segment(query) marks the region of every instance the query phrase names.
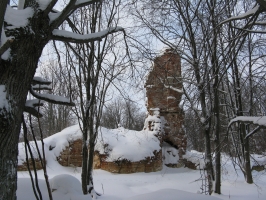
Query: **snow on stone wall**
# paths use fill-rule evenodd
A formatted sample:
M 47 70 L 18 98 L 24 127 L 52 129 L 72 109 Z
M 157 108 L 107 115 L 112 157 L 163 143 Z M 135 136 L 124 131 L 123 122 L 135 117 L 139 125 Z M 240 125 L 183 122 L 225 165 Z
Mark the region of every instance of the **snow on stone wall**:
M 161 55 L 154 60 L 154 65 L 152 70 L 148 76 L 145 84 L 147 100 L 146 104 L 149 115 L 153 116 L 156 108 L 160 114 L 160 118 L 165 122 L 162 122 L 163 130 L 163 141 L 167 142 L 173 146 L 179 149 L 179 156 L 181 157 L 185 153 L 187 144 L 186 137 L 183 127 L 184 114 L 182 109 L 178 106 L 181 100 L 182 94 L 181 67 L 180 56 L 168 49 Z

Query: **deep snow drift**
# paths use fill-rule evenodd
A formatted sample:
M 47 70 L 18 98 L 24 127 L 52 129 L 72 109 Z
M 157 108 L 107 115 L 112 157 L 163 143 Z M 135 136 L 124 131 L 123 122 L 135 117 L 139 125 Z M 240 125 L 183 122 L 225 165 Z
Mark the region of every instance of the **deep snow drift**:
M 201 193 L 205 183 L 201 178 L 205 176 L 200 170 L 192 170 L 185 168 L 168 168 L 165 165 L 161 171 L 149 173 L 121 174 L 115 174 L 100 170 L 94 170 L 94 182 L 96 191 L 102 194 L 98 199 L 107 200 L 142 200 L 146 199 L 161 200 L 186 200 L 190 199 L 203 200 L 227 199 L 240 200 L 266 199 L 266 171 L 257 172 L 253 171 L 255 184 L 250 185 L 245 182 L 243 176 L 239 170 L 235 173 L 234 168 L 227 156 L 223 155 L 222 158 L 223 162 L 222 169 L 223 176 L 222 183 L 222 195 L 213 194 L 212 196 L 206 196 Z M 90 196 L 86 196 L 82 195 L 80 180 L 81 174 L 81 168 L 74 167 L 63 167 L 55 160 L 61 150 L 65 148 L 70 140 L 79 138 L 81 133 L 77 125 L 63 130 L 55 135 L 45 139 L 45 149 L 47 160 L 47 168 L 53 195 L 55 200 L 76 200 L 91 199 Z M 124 153 L 133 160 L 142 156 L 149 155 L 152 150 L 158 148 L 158 143 L 151 133 L 142 134 L 121 128 L 113 130 L 103 129 L 100 134 L 102 139 L 109 140 L 110 146 L 112 146 L 114 158 L 119 153 Z M 28 172 L 18 172 L 18 190 L 17 192 L 18 200 L 24 200 L 35 199 L 31 186 Z M 162 151 L 164 155 L 166 163 L 176 161 L 176 156 L 170 156 L 178 154 L 173 148 L 169 154 L 170 147 L 166 145 Z M 195 151 L 187 152 L 186 157 L 197 162 L 203 167 L 203 154 Z M 49 199 L 47 193 L 42 170 L 38 171 L 39 184 L 43 195 L 43 199 Z M 25 158 L 24 148 L 23 144 L 20 144 L 19 163 L 23 162 Z M 260 164 L 266 164 L 266 158 L 258 155 L 253 155 L 258 159 Z M 102 147 L 100 142 L 98 144 L 99 151 Z M 52 151 L 49 151 L 49 147 L 54 147 Z M 140 149 L 139 153 L 134 150 Z M 148 145 L 146 150 L 142 149 Z M 118 150 L 113 151 L 118 146 Z M 149 145 L 145 142 L 150 142 Z

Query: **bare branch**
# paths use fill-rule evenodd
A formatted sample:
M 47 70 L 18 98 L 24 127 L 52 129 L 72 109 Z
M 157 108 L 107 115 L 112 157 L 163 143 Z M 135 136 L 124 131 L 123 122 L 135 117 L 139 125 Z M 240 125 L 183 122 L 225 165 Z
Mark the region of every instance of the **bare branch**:
M 237 29 L 243 30 L 250 33 L 257 33 L 262 34 L 266 34 L 266 31 L 255 30 L 245 29 L 238 28 L 234 27 Z
M 39 112 L 39 109 L 34 108 L 36 107 L 43 106 L 43 101 L 42 101 L 38 99 L 34 99 L 32 100 L 27 100 L 24 108 L 24 111 L 30 114 L 31 114 L 36 117 L 40 117 L 44 116 Z
M 262 127 L 266 128 L 266 116 L 257 117 L 247 116 L 239 116 L 231 120 L 228 126 L 229 128 L 233 123 L 240 122 L 245 123 L 249 123 L 260 126 L 261 127 Z
M 258 4 L 260 4 L 264 9 L 265 11 L 266 9 L 266 1 L 264 0 L 256 0 Z
M 32 88 L 31 87 L 30 92 L 34 97 L 39 99 L 42 100 L 55 104 L 66 105 L 70 106 L 74 106 L 75 105 L 74 103 L 70 101 L 70 99 L 63 97 L 55 95 L 49 94 L 41 94 L 34 92 Z
M 125 30 L 121 27 L 111 27 L 109 28 L 104 30 L 96 33 L 87 34 L 83 35 L 63 30 L 54 30 L 53 33 L 52 39 L 61 41 L 65 42 L 82 43 L 90 42 L 95 41 L 100 41 L 108 35 L 116 32 L 123 31 Z
M 14 40 L 15 39 L 10 39 L 6 41 L 5 44 L 3 44 L 0 48 L 0 56 L 5 53 L 5 52 L 11 45 Z
M 260 125 L 259 127 L 258 125 L 255 129 L 246 135 L 245 139 L 249 138 L 251 136 L 261 129 Z
M 250 10 L 249 10 L 243 14 L 229 18 L 221 22 L 218 26 L 231 21 L 245 19 L 258 13 L 262 12 L 262 7 L 260 5 L 256 5 L 255 7 Z
M 57 2 L 59 0 L 52 0 L 44 11 L 44 15 L 47 16 L 50 12 L 50 10 L 51 12 L 54 6 Z
M 97 2 L 101 2 L 103 0 L 78 0 L 75 5 L 75 8 L 73 9 L 76 9 L 80 7 L 84 7 L 85 6 L 90 5 Z
M 101 0 L 89 0 L 85 1 L 83 0 L 71 0 L 68 4 L 63 10 L 59 16 L 52 22 L 51 27 L 53 29 L 57 28 L 62 22 L 78 8 L 83 6 L 92 4 L 96 2 L 98 2 Z
M 32 88 L 34 90 L 40 91 L 43 90 L 52 90 L 51 86 L 39 84 L 35 84 L 37 85 L 33 85 Z
M 46 85 L 50 85 L 51 83 L 51 81 L 44 80 L 43 78 L 35 76 L 32 81 L 33 86 L 34 85 L 37 84 Z
M 24 108 L 24 112 L 26 112 L 38 118 L 40 118 L 44 116 L 39 112 L 38 111 L 35 107 L 31 107 L 25 106 Z

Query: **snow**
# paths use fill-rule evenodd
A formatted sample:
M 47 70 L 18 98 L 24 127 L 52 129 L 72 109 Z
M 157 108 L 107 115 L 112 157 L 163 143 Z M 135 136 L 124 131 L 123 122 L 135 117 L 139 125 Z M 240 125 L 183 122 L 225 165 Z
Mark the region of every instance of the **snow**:
M 172 99 L 174 100 L 177 99 L 173 96 L 168 96 L 167 99 Z
M 246 184 L 243 176 L 237 176 L 234 171 L 233 165 L 228 161 L 223 167 L 222 191 L 221 195 L 214 194 L 210 196 L 199 194 L 201 185 L 199 170 L 192 170 L 185 168 L 169 168 L 164 166 L 162 170 L 158 172 L 126 174 L 115 174 L 100 170 L 94 170 L 94 184 L 96 191 L 103 195 L 97 198 L 100 200 L 150 200 L 169 200 L 173 199 L 178 200 L 206 200 L 215 200 L 219 199 L 226 200 L 230 199 L 235 200 L 255 200 L 266 199 L 266 179 L 265 172 L 253 172 L 255 183 L 257 184 Z M 61 167 L 63 166 L 48 163 L 48 173 L 50 178 L 50 182 L 55 182 L 60 191 L 54 191 L 53 195 L 57 192 L 55 200 L 68 200 L 70 195 L 77 195 L 78 187 L 82 188 L 80 184 L 71 177 L 66 176 L 65 174 L 70 175 L 80 180 L 81 174 L 81 168 Z M 32 190 L 28 172 L 18 172 L 18 190 L 17 192 L 18 200 L 24 200 L 35 199 Z M 41 170 L 37 173 L 40 178 L 39 184 L 43 195 L 43 200 L 49 200 L 46 188 L 45 181 Z M 73 189 L 67 189 L 73 180 Z M 70 192 L 66 195 L 61 192 L 65 190 Z M 55 176 L 64 174 L 61 178 Z M 89 196 L 84 196 L 89 200 Z M 80 198 L 71 198 L 75 200 Z
M 45 10 L 51 1 L 52 0 L 35 0 L 37 1 L 39 5 L 39 9 L 44 10 Z
M 92 1 L 90 0 L 78 0 L 75 5 L 78 5 L 88 2 Z
M 50 184 L 53 196 L 53 199 L 58 200 L 91 200 L 91 197 L 88 195 L 83 195 L 80 182 L 77 178 L 71 175 L 67 174 L 61 174 L 55 176 L 51 179 L 50 180 Z M 19 179 L 18 180 L 18 187 L 19 189 L 17 194 L 18 198 L 18 200 L 25 200 L 36 199 L 32 191 L 31 187 L 31 183 L 29 178 L 21 178 Z M 46 190 L 46 184 L 45 182 L 43 179 L 39 180 L 39 185 L 42 191 L 42 196 L 44 200 L 48 200 L 49 198 L 48 193 Z
M 36 84 L 32 86 L 33 89 L 38 90 L 52 90 L 52 87 L 50 86 L 40 84 Z
M 206 120 L 204 117 L 201 117 L 200 120 L 202 124 L 204 124 Z
M 18 10 L 22 10 L 24 8 L 25 0 L 19 0 L 18 3 L 18 7 L 17 8 Z
M 41 77 L 37 76 L 34 76 L 33 81 L 34 81 L 41 84 L 47 84 L 47 85 L 51 84 L 51 82 L 46 80 Z
M 190 161 L 196 165 L 197 167 L 197 169 L 204 169 L 205 165 L 204 157 L 204 153 L 198 152 L 194 150 L 190 150 L 192 151 L 187 151 L 185 155 L 184 154 L 183 158 L 188 160 L 189 161 Z
M 68 98 L 66 98 L 64 97 L 51 94 L 44 94 L 36 93 L 33 91 L 30 92 L 35 96 L 37 97 L 35 98 L 42 98 L 44 100 L 48 101 L 50 100 L 55 102 L 66 103 L 71 103 L 70 99 Z
M 155 86 L 153 85 L 146 85 L 146 88 L 153 88 Z
M 252 124 L 257 125 L 261 126 L 266 127 L 266 116 L 257 117 L 253 116 L 239 116 L 231 120 L 228 126 L 230 126 L 232 123 L 237 122 L 243 122 L 254 123 Z
M 2 28 L 0 46 L 1 48 L 8 40 L 9 39 L 11 38 L 9 37 L 10 38 L 6 37 L 6 35 L 4 29 L 5 28 Z M 8 50 L 5 51 L 1 56 L 2 59 L 4 60 L 8 60 L 9 56 L 10 58 L 10 53 L 11 49 L 9 47 Z
M 35 107 L 33 106 L 37 105 L 41 103 L 44 103 L 44 101 L 37 99 L 33 99 L 31 100 L 27 100 L 25 104 L 25 106 L 31 107 Z
M 214 197 L 205 195 L 195 194 L 188 192 L 183 191 L 174 189 L 162 189 L 157 191 L 145 194 L 139 195 L 130 198 L 124 199 L 127 200 L 151 200 L 149 199 L 156 200 L 189 200 L 193 199 L 202 200 L 219 200 L 219 198 Z
M 154 151 L 159 152 L 161 148 L 160 146 L 160 142 L 156 136 L 154 136 L 154 132 L 145 130 L 141 131 L 134 131 L 126 129 L 120 127 L 117 129 L 110 130 L 105 128 L 101 128 L 99 134 L 99 138 L 95 148 L 97 150 L 102 154 L 108 152 L 109 155 L 106 161 L 114 161 L 122 159 L 126 159 L 134 162 L 137 161 L 143 160 L 147 157 L 151 157 L 154 156 Z M 108 144 L 107 148 L 104 144 Z
M 102 38 L 108 34 L 108 33 L 116 31 L 120 31 L 124 29 L 121 27 L 111 27 L 97 33 L 85 34 L 83 35 L 75 33 L 68 31 L 55 29 L 53 32 L 53 35 L 56 36 L 65 37 L 63 38 L 68 39 L 73 40 L 71 39 L 78 40 L 98 40 Z
M 227 19 L 220 23 L 223 24 L 233 20 L 243 19 L 248 17 L 256 13 L 258 10 L 260 6 L 258 3 L 258 5 L 244 13 L 237 16 L 232 17 Z
M 4 109 L 9 110 L 9 104 L 7 98 L 6 92 L 5 89 L 5 85 L 0 85 L 0 107 L 1 109 L 6 108 Z
M 265 166 L 266 168 L 266 156 L 264 155 L 252 154 L 251 159 L 251 166 Z
M 177 163 L 179 159 L 178 150 L 170 145 L 166 143 L 163 143 L 162 150 L 163 159 L 165 164 L 175 164 Z
M 58 11 L 59 12 L 53 13 L 49 13 L 49 15 L 48 15 L 50 19 L 50 24 L 62 14 L 62 13 Z
M 53 199 L 58 200 L 58 199 L 71 200 L 89 200 L 91 199 L 90 195 L 83 195 L 82 190 L 80 186 L 81 185 L 79 180 L 76 178 L 68 174 L 60 174 L 51 179 L 50 184 L 51 184 L 51 188 L 53 192 Z
M 56 134 L 44 139 L 45 147 L 45 151 L 47 158 L 47 163 L 53 163 L 60 154 L 60 152 L 64 150 L 65 148 L 69 146 L 69 142 L 74 140 L 81 139 L 82 135 L 78 124 L 73 126 L 69 127 Z M 18 164 L 20 165 L 26 161 L 25 159 L 26 157 L 24 143 L 19 143 L 18 149 L 19 147 Z M 36 148 L 34 142 L 30 142 L 30 146 L 31 146 L 33 150 L 34 158 L 38 158 L 38 156 Z M 40 150 L 42 149 L 41 146 L 41 142 L 37 140 L 37 144 Z M 53 147 L 52 151 L 49 150 L 49 147 Z
M 171 89 L 179 93 L 183 93 L 183 90 L 181 89 L 175 88 L 175 87 L 164 84 L 164 87 L 167 88 Z
M 225 200 L 230 199 L 235 200 L 266 199 L 266 176 L 265 171 L 258 172 L 253 170 L 253 175 L 255 184 L 247 184 L 238 167 L 237 170 L 238 174 L 236 174 L 234 167 L 228 156 L 222 154 L 222 195 L 214 194 L 207 196 L 201 194 L 201 181 L 202 173 L 198 170 L 191 170 L 183 167 L 177 168 L 171 168 L 164 166 L 161 171 L 148 173 L 120 174 L 115 174 L 101 170 L 93 170 L 94 185 L 97 192 L 103 194 L 97 199 L 104 200 L 146 200 L 150 199 L 157 200 L 189 200 L 216 200 L 220 199 Z M 91 199 L 90 196 L 82 196 L 80 179 L 81 179 L 81 167 L 64 167 L 58 164 L 56 157 L 59 155 L 61 150 L 68 146 L 69 141 L 81 138 L 81 133 L 78 124 L 65 129 L 54 135 L 44 139 L 48 173 L 53 195 L 55 200 L 76 200 Z M 123 152 L 127 152 L 127 148 L 133 148 L 134 141 L 123 146 L 124 141 L 123 137 L 132 137 L 136 132 L 121 128 L 110 130 L 102 128 L 101 133 L 104 137 L 108 137 L 111 144 L 113 145 L 111 140 L 122 148 L 124 148 Z M 17 199 L 22 200 L 35 199 L 31 186 L 28 172 L 18 172 L 18 184 Z M 39 184 L 44 200 L 49 200 L 44 179 L 43 170 L 37 172 L 39 179 Z M 166 163 L 173 162 L 174 155 L 179 152 L 165 143 L 162 150 L 171 156 L 163 161 Z M 187 152 L 185 157 L 189 159 L 193 159 L 200 163 L 204 162 L 204 154 L 196 151 Z M 262 164 L 266 163 L 266 157 L 259 155 L 251 155 Z M 23 146 L 20 142 L 19 157 L 19 161 L 23 156 Z M 140 152 L 132 149 L 131 153 L 137 157 Z M 49 151 L 49 146 L 55 147 Z M 137 134 L 136 136 L 140 137 L 145 138 Z M 146 145 L 145 142 L 141 145 Z
M 154 156 L 154 151 L 160 151 L 161 148 L 159 140 L 154 136 L 154 132 L 150 131 L 134 131 L 126 129 L 120 127 L 117 129 L 108 129 L 101 127 L 99 131 L 99 136 L 95 148 L 98 151 L 102 154 L 108 153 L 109 155 L 106 161 L 114 161 L 122 159 L 126 159 L 133 162 L 143 160 L 147 157 Z M 44 140 L 46 150 L 55 160 L 60 154 L 60 152 L 69 146 L 69 142 L 79 139 L 82 139 L 82 134 L 80 130 L 79 125 L 75 125 L 65 129 L 60 132 L 45 139 Z M 19 143 L 19 152 L 18 161 L 20 165 L 25 161 L 25 152 L 23 143 Z M 34 158 L 37 158 L 37 151 L 35 150 Z M 41 143 L 39 141 L 37 146 L 41 147 Z M 50 146 L 54 148 L 49 151 Z M 32 142 L 30 146 L 35 146 Z M 105 145 L 108 144 L 108 146 Z
M 9 26 L 6 28 L 10 29 L 14 28 L 18 28 L 22 27 L 27 26 L 28 22 L 28 18 L 32 17 L 34 13 L 33 9 L 30 7 L 24 8 L 26 9 L 18 10 L 14 9 L 8 5 L 6 10 L 5 17 L 5 21 Z

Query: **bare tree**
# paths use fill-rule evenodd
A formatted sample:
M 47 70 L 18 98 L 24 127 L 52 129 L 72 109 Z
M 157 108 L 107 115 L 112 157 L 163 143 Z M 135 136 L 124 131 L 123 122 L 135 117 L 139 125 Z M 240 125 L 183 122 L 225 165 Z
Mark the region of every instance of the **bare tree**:
M 114 129 L 120 126 L 132 130 L 138 130 L 138 131 L 143 129 L 145 117 L 145 112 L 140 109 L 137 105 L 136 102 L 128 100 L 124 100 L 120 98 L 116 98 L 110 102 L 107 102 L 104 108 L 102 117 L 101 122 L 101 126 Z
M 100 194 L 94 190 L 92 170 L 93 172 L 93 164 L 94 148 L 98 134 L 98 129 L 100 125 L 100 120 L 102 115 L 102 111 L 108 91 L 109 86 L 113 84 L 113 80 L 115 79 L 126 69 L 128 60 L 125 49 L 127 48 L 122 45 L 124 38 L 119 35 L 111 36 L 111 35 L 98 42 L 93 41 L 82 44 L 71 44 L 66 42 L 63 47 L 59 48 L 57 43 L 54 45 L 58 58 L 62 64 L 68 66 L 68 74 L 72 81 L 72 86 L 76 92 L 78 100 L 74 111 L 78 119 L 83 136 L 82 157 L 83 155 L 81 180 L 82 178 L 82 188 L 84 194 L 90 194 L 95 197 Z M 118 23 L 121 4 L 121 0 L 114 0 L 112 1 L 100 1 L 92 5 L 78 9 L 70 19 L 69 27 L 75 32 L 85 34 L 95 34 L 102 31 L 103 27 L 116 27 Z M 66 53 L 61 53 L 61 48 L 64 48 Z
M 84 35 L 59 29 L 60 25 L 64 22 L 79 8 L 89 5 L 95 4 L 98 0 L 83 1 L 73 0 L 68 2 L 64 7 L 60 13 L 53 10 L 57 0 L 47 1 L 46 5 L 39 5 L 38 1 L 34 0 L 27 0 L 25 2 L 20 0 L 22 10 L 15 9 L 7 5 L 8 1 L 1 1 L 1 8 L 0 19 L 2 26 L 1 42 L 0 53 L 1 57 L 0 64 L 0 94 L 1 92 L 0 121 L 0 174 L 1 178 L 0 185 L 0 199 L 16 199 L 17 177 L 17 163 L 18 141 L 23 112 L 27 95 L 29 89 L 37 67 L 39 59 L 46 44 L 52 39 L 62 41 L 80 43 L 90 42 L 100 40 L 108 35 L 118 31 L 124 30 L 116 26 L 105 29 L 96 34 L 90 34 Z M 17 12 L 24 12 L 24 17 L 21 24 L 16 24 L 17 20 L 13 20 L 9 17 L 12 13 L 13 17 L 18 17 Z

